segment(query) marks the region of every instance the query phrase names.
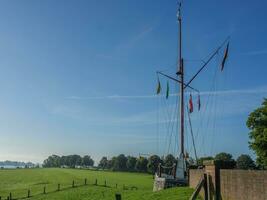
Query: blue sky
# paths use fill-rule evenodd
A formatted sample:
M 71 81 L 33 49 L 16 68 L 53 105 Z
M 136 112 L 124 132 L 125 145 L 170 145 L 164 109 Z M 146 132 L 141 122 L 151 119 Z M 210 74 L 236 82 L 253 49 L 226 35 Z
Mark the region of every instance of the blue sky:
M 50 154 L 89 154 L 97 160 L 104 155 L 112 156 L 121 153 L 136 155 L 140 153 L 150 154 L 155 153 L 166 154 L 167 136 L 163 115 L 166 110 L 173 112 L 176 96 L 174 95 L 167 101 L 162 97 L 154 97 L 157 79 L 155 71 L 169 69 L 165 72 L 171 74 L 176 70 L 177 52 L 177 39 L 176 0 L 138 0 L 134 1 L 118 0 L 88 1 L 82 0 L 76 1 L 72 0 L 22 1 L 0 1 L 0 91 L 0 161 L 5 159 L 41 162 Z M 226 151 L 236 156 L 242 153 L 254 154 L 248 148 L 248 131 L 245 124 L 248 113 L 257 107 L 267 95 L 266 75 L 267 71 L 267 50 L 266 1 L 258 0 L 253 2 L 245 1 L 216 1 L 212 0 L 202 1 L 184 0 L 183 17 L 184 54 L 187 80 L 198 68 L 201 63 L 197 60 L 205 58 L 229 35 L 231 36 L 229 58 L 224 72 L 216 74 L 216 88 L 212 81 L 213 73 L 216 72 L 222 54 L 191 84 L 202 92 L 203 111 L 192 113 L 193 132 L 198 132 L 197 148 L 200 156 Z M 177 86 L 170 82 L 172 95 L 176 92 Z M 187 146 L 190 153 L 190 137 L 188 136 Z M 212 103 L 208 104 L 208 95 L 212 95 Z M 208 120 L 201 125 L 203 115 Z M 162 85 L 166 85 L 166 79 L 161 78 Z M 211 123 L 207 122 L 211 117 Z

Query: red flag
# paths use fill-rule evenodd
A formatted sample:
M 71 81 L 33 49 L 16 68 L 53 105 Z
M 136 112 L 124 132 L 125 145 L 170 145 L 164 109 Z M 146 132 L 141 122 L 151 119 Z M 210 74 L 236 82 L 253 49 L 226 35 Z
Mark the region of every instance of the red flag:
M 225 63 L 228 57 L 229 41 L 227 44 L 226 50 L 225 50 L 223 59 L 221 65 L 221 71 L 223 71 Z
M 189 106 L 189 112 L 192 113 L 193 111 L 193 104 L 192 95 L 190 93 Z

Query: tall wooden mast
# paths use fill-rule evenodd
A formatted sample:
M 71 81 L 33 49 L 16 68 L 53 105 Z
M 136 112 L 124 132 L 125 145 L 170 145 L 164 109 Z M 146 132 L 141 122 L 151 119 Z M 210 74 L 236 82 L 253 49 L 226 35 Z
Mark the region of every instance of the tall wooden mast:
M 184 158 L 184 68 L 182 54 L 182 27 L 181 8 L 181 3 L 179 3 L 178 13 L 177 14 L 179 26 L 179 48 L 179 53 L 178 57 L 179 59 L 178 66 L 179 64 L 178 69 L 177 76 L 180 76 L 180 116 L 180 141 L 181 143 L 180 148 L 181 146 L 180 154 L 180 158 Z

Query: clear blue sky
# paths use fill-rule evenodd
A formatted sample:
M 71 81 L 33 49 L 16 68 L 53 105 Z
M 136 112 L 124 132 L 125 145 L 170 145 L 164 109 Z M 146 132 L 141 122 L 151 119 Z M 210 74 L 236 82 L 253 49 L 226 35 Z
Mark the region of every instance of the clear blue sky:
M 0 1 L 0 160 L 17 160 L 41 162 L 50 154 L 89 154 L 97 160 L 104 155 L 112 156 L 121 153 L 136 155 L 140 153 L 165 153 L 158 149 L 157 122 L 158 99 L 154 97 L 156 84 L 155 70 L 175 67 L 177 56 L 177 37 L 176 0 L 138 0 L 134 1 L 118 0 L 111 1 L 83 0 L 76 1 L 72 0 L 42 1 L 38 0 L 18 1 Z M 222 77 L 226 77 L 223 84 L 218 87 L 217 106 L 216 134 L 213 134 L 212 129 L 202 129 L 199 137 L 203 138 L 209 149 L 203 149 L 198 141 L 200 155 L 214 154 L 221 151 L 226 151 L 236 156 L 242 153 L 254 154 L 248 149 L 248 131 L 245 124 L 248 113 L 261 104 L 263 97 L 267 95 L 267 47 L 266 2 L 262 0 L 253 1 L 224 1 L 204 0 L 200 1 L 184 0 L 183 16 L 184 20 L 184 58 L 190 60 L 204 58 L 225 39 L 226 35 L 231 35 L 230 56 Z M 211 64 L 210 68 L 191 84 L 207 94 L 210 90 L 211 71 L 217 66 Z M 187 78 L 196 70 L 200 63 L 188 62 L 186 70 Z M 192 118 L 194 124 L 199 124 L 197 113 Z M 202 104 L 208 99 L 203 96 Z M 167 103 L 171 106 L 173 97 Z M 171 94 L 175 92 L 172 86 Z

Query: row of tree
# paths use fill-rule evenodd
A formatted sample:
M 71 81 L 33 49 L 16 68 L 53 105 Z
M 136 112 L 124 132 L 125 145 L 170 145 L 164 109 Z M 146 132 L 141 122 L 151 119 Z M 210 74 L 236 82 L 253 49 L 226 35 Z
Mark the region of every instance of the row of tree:
M 125 156 L 123 153 L 119 155 L 110 159 L 106 157 L 102 157 L 102 158 L 99 163 L 98 167 L 102 169 L 107 169 L 115 171 L 123 171 L 138 172 L 142 172 L 155 173 L 158 167 L 159 163 L 162 163 L 163 165 L 171 167 L 175 162 L 176 164 L 176 160 L 174 156 L 170 154 L 165 157 L 160 158 L 158 155 L 153 155 L 148 158 L 142 157 Z
M 120 171 L 141 172 L 150 173 L 154 174 L 157 170 L 159 164 L 169 167 L 173 166 L 177 161 L 175 157 L 170 154 L 165 157 L 160 157 L 157 155 L 153 155 L 147 158 L 141 157 L 125 156 L 123 153 L 110 159 L 106 157 L 102 157 L 98 165 L 98 168 L 111 170 L 116 171 Z M 43 167 L 68 167 L 72 168 L 79 167 L 89 167 L 94 165 L 94 161 L 91 157 L 87 155 L 82 157 L 78 155 L 61 156 L 53 155 L 44 160 Z M 249 155 L 240 155 L 235 161 L 231 154 L 222 152 L 218 154 L 214 157 L 203 157 L 198 160 L 197 166 L 203 165 L 203 160 L 214 160 L 221 161 L 224 168 L 228 168 L 233 169 L 233 168 L 244 169 L 257 169 L 256 165 Z M 187 164 L 192 166 L 196 166 L 196 164 L 192 161 Z
M 78 166 L 85 167 L 89 167 L 94 165 L 94 160 L 88 155 L 86 155 L 82 157 L 79 155 L 70 155 L 66 156 L 50 155 L 43 163 L 43 167 L 48 167 L 46 168 L 53 167 L 67 167 L 74 168 Z
M 199 159 L 198 160 L 198 165 L 203 165 L 203 161 L 206 160 L 214 160 L 221 161 L 222 166 L 220 167 L 231 169 L 237 168 L 238 169 L 259 169 L 260 167 L 256 165 L 252 158 L 248 155 L 244 154 L 240 155 L 236 160 L 234 160 L 232 155 L 228 153 L 223 152 L 218 154 L 214 157 L 203 157 Z
M 165 157 L 160 157 L 157 155 L 153 155 L 148 158 L 142 157 L 125 156 L 124 154 L 120 154 L 119 156 L 109 159 L 103 156 L 99 163 L 98 167 L 102 169 L 107 169 L 115 171 L 121 171 L 142 172 L 155 173 L 158 167 L 159 163 L 167 167 L 171 167 L 176 162 L 176 158 L 170 154 Z M 214 157 L 203 157 L 198 160 L 197 165 L 192 159 L 188 164 L 194 167 L 203 165 L 203 160 L 216 160 L 221 162 L 223 168 L 234 169 L 234 168 L 241 169 L 258 169 L 258 168 L 252 158 L 248 155 L 240 155 L 235 161 L 232 155 L 228 153 L 223 152 L 218 154 Z

